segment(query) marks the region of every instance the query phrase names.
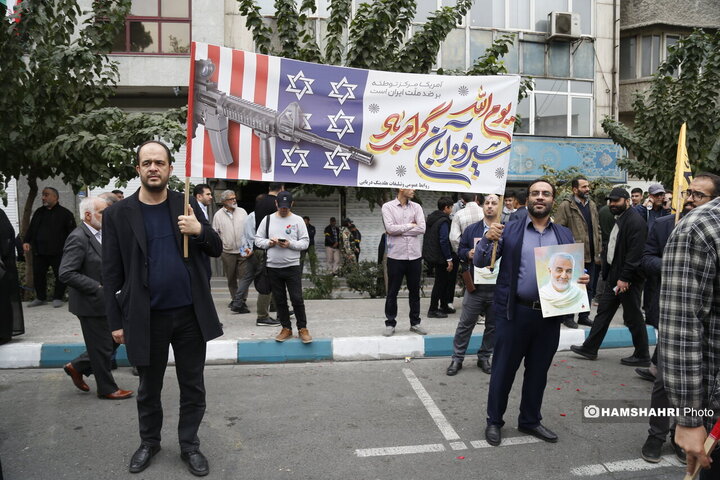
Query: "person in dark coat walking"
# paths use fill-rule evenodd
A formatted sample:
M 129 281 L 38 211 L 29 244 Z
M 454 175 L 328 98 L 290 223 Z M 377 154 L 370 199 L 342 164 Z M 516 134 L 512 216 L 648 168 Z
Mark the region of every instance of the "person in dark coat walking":
M 607 254 L 604 259 L 602 275 L 606 282 L 600 298 L 597 313 L 588 337 L 581 346 L 572 345 L 571 350 L 577 354 L 591 360 L 595 360 L 599 349 L 618 308 L 622 304 L 624 322 L 630 331 L 635 350 L 631 356 L 621 359 L 622 364 L 630 366 L 649 366 L 650 360 L 647 332 L 641 308 L 641 298 L 645 279 L 645 275 L 640 266 L 647 235 L 647 227 L 637 210 L 631 207 L 628 193 L 624 188 L 616 187 L 609 194 L 611 211 L 616 217 L 616 223 L 612 230 L 608 243 Z
M 209 471 L 207 459 L 199 450 L 200 441 L 197 434 L 206 406 L 203 374 L 206 352 L 206 342 L 223 334 L 213 302 L 204 265 L 206 255 L 219 257 L 222 251 L 221 239 L 198 209 L 196 200 L 191 199 L 192 208 L 184 203 L 183 195 L 166 189 L 172 170 L 170 150 L 162 142 L 148 141 L 137 149 L 136 166 L 142 184 L 136 193 L 108 208 L 104 215 L 103 260 L 103 279 L 108 320 L 115 342 L 126 345 L 130 363 L 138 368 L 140 378 L 137 399 L 141 445 L 131 458 L 129 469 L 132 474 L 143 471 L 160 448 L 163 413 L 161 402 L 161 394 L 170 345 L 173 349 L 180 392 L 180 412 L 178 429 L 181 457 L 194 475 L 206 475 Z M 189 258 L 183 259 L 183 234 L 188 237 Z
M 542 317 L 535 267 L 534 247 L 575 243 L 570 230 L 551 221 L 550 216 L 555 196 L 555 187 L 544 180 L 535 180 L 528 186 L 528 218 L 508 222 L 505 226 L 494 222 L 475 247 L 474 266 L 485 267 L 491 264 L 493 242 L 497 240 L 497 257 L 502 258 L 496 283 L 494 298 L 496 331 L 488 396 L 486 438 L 489 444 L 497 447 L 501 442 L 501 429 L 504 424 L 503 418 L 517 370 L 524 359 L 525 368 L 518 422 L 518 430 L 551 443 L 557 442 L 558 436 L 542 424 L 541 410 L 544 391 L 547 381 L 547 373 L 559 344 L 561 324 L 566 316 Z M 579 283 L 587 284 L 590 276 L 584 273 L 578 278 Z

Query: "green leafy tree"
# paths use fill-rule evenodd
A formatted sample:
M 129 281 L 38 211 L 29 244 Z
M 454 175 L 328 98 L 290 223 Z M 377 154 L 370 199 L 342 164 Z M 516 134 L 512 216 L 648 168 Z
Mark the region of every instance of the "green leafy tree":
M 687 148 L 691 166 L 694 172 L 705 170 L 716 171 L 720 170 L 720 32 L 708 33 L 699 30 L 682 39 L 674 46 L 669 48 L 668 58 L 658 69 L 647 92 L 637 95 L 632 104 L 636 122 L 632 128 L 607 117 L 602 124 L 603 128 L 614 141 L 628 150 L 635 157 L 622 159 L 617 163 L 632 175 L 646 180 L 657 179 L 667 186 L 673 184 L 679 130 L 683 122 L 687 122 Z
M 116 108 L 104 107 L 114 91 L 118 76 L 117 65 L 107 57 L 131 7 L 131 0 L 94 1 L 92 11 L 82 11 L 76 0 L 25 0 L 19 4 L 14 17 L 0 23 L 0 77 L 3 87 L 0 91 L 0 101 L 4 110 L 0 123 L 7 135 L 0 136 L 0 184 L 5 184 L 12 178 L 28 177 L 29 193 L 22 211 L 21 234 L 27 229 L 38 189 L 38 182 L 51 177 L 59 177 L 77 192 L 85 187 L 106 185 L 114 177 L 124 182 L 136 176 L 132 163 L 133 147 L 146 139 L 159 136 L 172 143 L 176 151 L 185 140 L 183 125 L 187 110 L 175 110 L 162 114 L 128 113 Z
M 19 179 L 25 175 L 30 189 L 21 214 L 20 231 L 24 235 L 29 225 L 33 204 L 38 192 L 38 182 L 51 177 L 59 177 L 77 192 L 85 187 L 106 185 L 114 176 L 122 182 L 136 176 L 132 163 L 133 148 L 142 141 L 159 136 L 170 142 L 176 150 L 185 140 L 185 132 L 182 126 L 186 116 L 185 109 L 151 115 L 125 112 L 105 106 L 114 91 L 118 76 L 117 65 L 107 57 L 130 9 L 131 0 L 95 0 L 90 11 L 82 11 L 76 0 L 25 0 L 19 4 L 14 17 L 0 21 L 0 100 L 3 107 L 0 128 L 7 134 L 0 136 L 0 185 L 6 185 L 11 178 Z M 31 268 L 27 268 L 26 283 L 32 285 Z
M 315 0 L 304 0 L 297 8 L 295 0 L 275 0 L 276 34 L 280 44 L 273 43 L 273 31 L 261 14 L 256 0 L 238 0 L 239 10 L 246 18 L 246 26 L 251 31 L 257 52 L 305 61 L 373 70 L 428 74 L 433 67 L 441 44 L 452 30 L 464 17 L 475 0 L 458 0 L 454 7 L 444 6 L 432 13 L 423 25 L 416 27 L 413 35 L 408 35 L 416 10 L 416 0 L 378 0 L 360 3 L 354 16 L 351 18 L 351 0 L 329 0 L 330 13 L 323 49 L 316 43 L 314 30 L 307 18 L 316 12 Z M 482 57 L 476 60 L 470 70 L 446 72 L 457 75 L 494 75 L 508 73 L 502 59 L 514 41 L 514 35 L 506 35 L 497 39 Z M 366 200 L 371 210 L 394 197 L 390 189 L 356 188 L 356 195 L 359 200 Z M 347 188 L 305 184 L 302 189 L 322 197 L 331 195 L 338 190 L 344 196 Z M 530 82 L 522 81 L 519 98 L 524 98 L 531 87 Z M 438 74 L 445 74 L 440 68 Z

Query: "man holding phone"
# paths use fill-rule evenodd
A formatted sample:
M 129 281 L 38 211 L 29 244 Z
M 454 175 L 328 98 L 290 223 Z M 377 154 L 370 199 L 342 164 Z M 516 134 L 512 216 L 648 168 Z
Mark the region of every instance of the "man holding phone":
M 274 340 L 282 342 L 293 337 L 286 291 L 289 292 L 290 298 L 296 319 L 299 339 L 304 343 L 311 343 L 312 339 L 307 328 L 307 322 L 305 308 L 302 296 L 302 271 L 300 265 L 300 253 L 309 247 L 309 237 L 303 217 L 293 214 L 290 210 L 293 204 L 292 194 L 286 191 L 278 192 L 276 200 L 278 211 L 263 218 L 256 231 L 255 238 L 255 246 L 267 250 L 267 269 L 272 291 L 282 329 Z

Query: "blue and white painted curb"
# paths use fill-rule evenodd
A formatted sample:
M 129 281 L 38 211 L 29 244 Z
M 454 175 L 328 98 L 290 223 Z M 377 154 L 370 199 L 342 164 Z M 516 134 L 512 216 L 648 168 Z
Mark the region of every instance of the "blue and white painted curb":
M 390 359 L 448 356 L 453 354 L 453 335 L 434 335 L 420 336 L 411 334 L 407 335 L 360 337 L 345 337 L 329 339 L 315 339 L 311 344 L 303 344 L 297 338 L 280 343 L 273 340 L 215 340 L 208 343 L 206 359 L 208 364 L 224 364 L 304 362 L 333 360 L 338 361 Z M 85 347 L 82 343 L 63 344 L 47 343 L 11 343 L 0 346 L 0 368 L 46 368 L 61 367 L 83 351 Z M 628 329 L 624 327 L 609 328 L 601 348 L 615 348 L 632 346 L 632 340 Z M 589 333 L 588 329 L 562 329 L 558 351 L 569 350 L 570 345 L 582 343 Z M 482 334 L 477 334 L 472 336 L 467 352 L 476 352 L 482 341 Z M 117 352 L 118 365 L 129 366 L 125 349 L 122 345 Z M 647 327 L 649 341 L 652 346 L 656 341 L 655 329 Z M 169 359 L 172 364 L 174 360 L 171 348 Z

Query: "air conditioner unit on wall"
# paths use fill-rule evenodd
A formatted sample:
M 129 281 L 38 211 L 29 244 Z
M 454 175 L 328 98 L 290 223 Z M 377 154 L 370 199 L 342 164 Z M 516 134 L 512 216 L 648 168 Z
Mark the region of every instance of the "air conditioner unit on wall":
M 548 40 L 571 40 L 580 38 L 581 34 L 580 17 L 580 13 L 564 12 L 551 12 L 548 16 L 548 25 L 549 29 L 548 36 Z

